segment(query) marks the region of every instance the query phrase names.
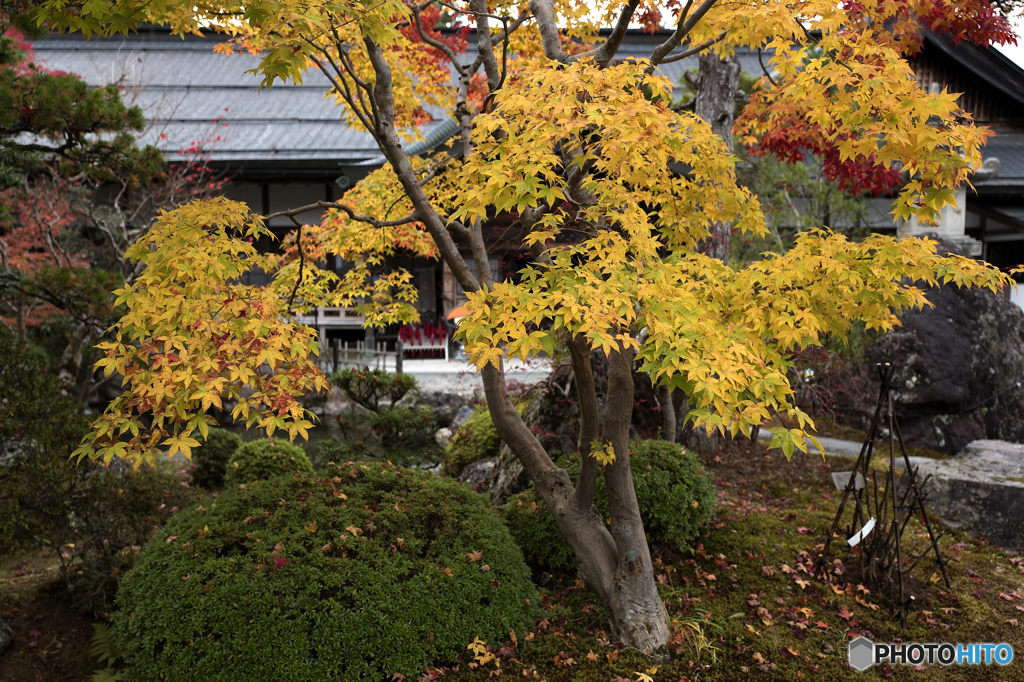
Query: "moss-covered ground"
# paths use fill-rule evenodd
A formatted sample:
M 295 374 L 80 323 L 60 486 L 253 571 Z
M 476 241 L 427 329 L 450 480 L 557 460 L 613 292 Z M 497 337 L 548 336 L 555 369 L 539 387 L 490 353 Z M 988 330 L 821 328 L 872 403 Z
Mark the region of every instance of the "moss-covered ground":
M 811 576 L 841 495 L 833 486 L 831 472 L 850 469 L 851 461 L 798 455 L 791 462 L 758 444 L 732 443 L 704 461 L 719 486 L 719 506 L 714 522 L 692 556 L 663 556 L 656 559 L 656 576 L 674 629 L 671 660 L 658 666 L 610 639 L 607 622 L 598 602 L 573 579 L 547 579 L 541 615 L 532 631 L 516 633 L 515 640 L 488 643 L 495 659 L 477 666 L 472 652 L 432 674 L 439 679 L 467 681 L 509 677 L 553 682 L 643 680 L 646 674 L 656 681 L 744 680 L 752 676 L 760 680 L 931 680 L 1024 681 L 1024 561 L 943 526 L 939 543 L 949 563 L 950 590 L 924 560 L 913 570 L 905 590 L 916 597 L 904 630 L 899 621 L 895 584 L 871 585 L 862 581 L 860 557 L 839 537 L 832 543 L 825 576 Z M 860 674 L 847 665 L 847 642 L 861 634 L 875 641 L 975 643 L 1008 642 L 1017 653 L 1012 665 L 945 668 L 941 665 L 874 667 Z M 905 532 L 904 555 L 911 556 L 926 547 L 927 535 L 915 520 Z
M 645 674 L 656 682 L 775 680 L 892 680 L 1024 682 L 1024 560 L 944 527 L 940 544 L 949 561 L 950 590 L 941 581 L 927 582 L 929 570 L 918 565 L 907 588 L 916 598 L 905 630 L 901 629 L 892 587 L 868 585 L 860 578 L 860 559 L 839 537 L 833 544 L 826 580 L 810 576 L 839 501 L 830 473 L 850 469 L 851 461 L 798 455 L 789 463 L 778 453 L 745 441 L 728 445 L 702 461 L 717 483 L 720 503 L 714 519 L 693 555 L 662 555 L 656 559 L 656 575 L 673 627 L 671 659 L 657 666 L 613 640 L 600 605 L 573 577 L 540 576 L 543 597 L 532 629 L 486 645 L 424 673 L 420 681 L 473 682 L 499 678 L 564 682 L 640 682 Z M 0 680 L 83 680 L 98 667 L 87 655 L 92 629 L 88 620 L 71 613 L 52 596 L 53 560 L 42 552 L 0 557 L 0 615 L 14 628 L 17 642 L 0 660 Z M 858 674 L 847 665 L 846 643 L 862 634 L 876 641 L 933 642 L 1007 642 L 1014 647 L 1016 658 L 1010 666 L 873 668 Z M 912 522 L 906 534 L 908 556 L 921 549 L 924 541 L 919 524 Z

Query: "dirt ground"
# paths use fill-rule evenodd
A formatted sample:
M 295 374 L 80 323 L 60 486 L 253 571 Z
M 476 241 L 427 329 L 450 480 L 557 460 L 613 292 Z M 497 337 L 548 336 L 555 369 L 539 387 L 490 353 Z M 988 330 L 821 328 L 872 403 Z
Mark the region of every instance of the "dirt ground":
M 93 632 L 92 620 L 69 609 L 56 594 L 58 573 L 55 560 L 47 552 L 38 551 L 15 557 L 8 557 L 0 561 L 0 616 L 13 630 L 15 642 L 0 657 L 0 682 L 74 682 L 87 680 L 95 668 L 89 659 L 89 645 Z

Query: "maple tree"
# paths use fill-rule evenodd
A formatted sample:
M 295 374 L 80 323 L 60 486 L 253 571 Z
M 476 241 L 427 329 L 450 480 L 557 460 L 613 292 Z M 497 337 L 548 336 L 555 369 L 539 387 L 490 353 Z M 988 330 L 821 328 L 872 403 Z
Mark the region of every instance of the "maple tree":
M 794 405 L 787 373 L 794 352 L 846 334 L 857 319 L 879 330 L 894 327 L 900 309 L 927 304 L 916 282 L 1003 287 L 1006 277 L 973 260 L 937 255 L 929 241 L 872 236 L 857 244 L 825 230 L 808 231 L 787 251 L 735 269 L 695 249 L 720 224 L 762 236 L 765 221 L 757 198 L 734 179 L 735 158 L 706 121 L 668 108 L 670 85 L 657 71 L 678 46 L 726 57 L 739 46 L 766 50 L 774 77 L 763 79 L 741 132 L 755 138 L 798 119 L 816 127 L 843 159 L 861 159 L 884 169 L 900 168 L 908 177 L 893 207 L 896 217 L 934 218 L 979 159 L 987 132 L 974 127 L 952 93 L 929 94 L 919 88 L 902 54 L 904 16 L 927 7 L 870 0 L 842 6 L 831 0 L 749 2 L 687 1 L 662 10 L 640 0 L 583 5 L 563 0 L 404 3 L 400 0 L 245 1 L 48 0 L 42 4 L 51 25 L 91 33 L 130 30 L 140 22 L 168 24 L 179 33 L 211 28 L 230 34 L 221 51 L 249 50 L 261 56 L 257 72 L 268 86 L 317 68 L 329 78 L 345 119 L 371 133 L 389 163 L 346 195 L 347 202 L 321 202 L 277 214 L 293 216 L 315 208 L 330 209 L 323 227 L 296 229 L 291 254 L 276 260 L 255 252 L 248 240 L 267 230 L 244 205 L 220 199 L 170 211 L 127 253 L 146 268 L 116 296 L 129 310 L 98 366 L 124 375 L 128 389 L 103 415 L 77 453 L 81 457 L 152 462 L 161 449 L 188 453 L 213 419 L 204 412 L 227 396 L 237 401 L 233 415 L 266 430 L 305 436 L 311 424 L 296 398 L 327 386 L 309 355 L 318 351 L 313 332 L 289 323 L 288 312 L 313 306 L 361 304 L 369 326 L 414 318 L 408 272 L 374 279 L 369 266 L 403 244 L 442 257 L 470 299 L 458 333 L 481 373 L 494 426 L 522 464 L 576 555 L 580 577 L 603 603 L 616 638 L 654 657 L 666 655 L 669 633 L 631 480 L 628 442 L 635 364 L 657 383 L 688 395 L 694 426 L 736 436 L 776 414 L 788 425 L 772 429 L 775 447 L 804 450 L 809 418 Z M 580 403 L 579 474 L 575 481 L 553 462 L 510 402 L 503 374 L 504 358 L 553 351 L 557 343 L 569 348 Z M 500 214 L 515 219 L 532 260 L 514 282 L 495 280 L 481 224 Z M 428 105 L 445 107 L 459 121 L 460 133 L 451 150 L 426 158 L 408 158 L 401 143 L 414 139 Z M 645 57 L 616 55 L 630 23 L 652 18 L 673 27 L 670 36 Z M 443 39 L 428 25 L 439 5 L 476 36 L 476 55 L 461 55 L 465 33 Z M 342 277 L 307 266 L 310 253 L 339 253 L 359 266 Z M 608 388 L 601 409 L 590 360 L 596 349 L 608 356 Z M 236 276 L 255 264 L 278 271 L 267 288 L 244 287 Z M 592 499 L 599 475 L 609 491 L 610 522 L 597 517 Z M 459 251 L 466 244 L 475 269 Z
M 901 184 L 900 168 L 878 163 L 870 148 L 854 155 L 847 154 L 832 131 L 811 119 L 803 103 L 786 95 L 784 88 L 775 83 L 767 68 L 763 67 L 762 88 L 753 95 L 758 105 L 747 108 L 740 120 L 739 130 L 746 133 L 744 140 L 753 156 L 768 154 L 791 163 L 800 163 L 813 156 L 819 160 L 823 177 L 837 184 L 839 189 L 857 195 L 884 196 Z M 875 6 L 848 0 L 841 5 L 870 37 L 907 58 L 918 54 L 923 45 L 922 30 L 948 35 L 955 44 L 965 41 L 982 46 L 1016 44 L 1016 37 L 1007 17 L 1022 7 L 1017 0 L 1001 3 L 996 7 L 986 0 L 888 0 Z M 857 135 L 852 131 L 844 131 L 840 136 Z

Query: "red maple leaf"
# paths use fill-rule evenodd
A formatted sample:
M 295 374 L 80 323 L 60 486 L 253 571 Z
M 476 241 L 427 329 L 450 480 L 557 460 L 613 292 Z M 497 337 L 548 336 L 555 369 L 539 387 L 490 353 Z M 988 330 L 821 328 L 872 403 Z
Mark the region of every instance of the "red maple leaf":
M 291 563 L 285 560 L 285 555 L 281 555 L 283 556 L 273 558 L 274 563 L 273 570 L 275 574 L 278 569 L 283 567 Z

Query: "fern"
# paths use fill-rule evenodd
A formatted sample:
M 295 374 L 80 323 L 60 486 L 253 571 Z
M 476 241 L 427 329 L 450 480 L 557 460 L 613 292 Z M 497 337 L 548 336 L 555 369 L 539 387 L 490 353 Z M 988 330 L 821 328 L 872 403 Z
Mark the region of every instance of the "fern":
M 106 624 L 98 623 L 93 625 L 95 631 L 91 642 L 90 655 L 104 668 L 94 673 L 91 677 L 92 682 L 124 682 L 128 679 L 126 671 L 118 671 L 113 666 L 121 659 L 112 631 Z

